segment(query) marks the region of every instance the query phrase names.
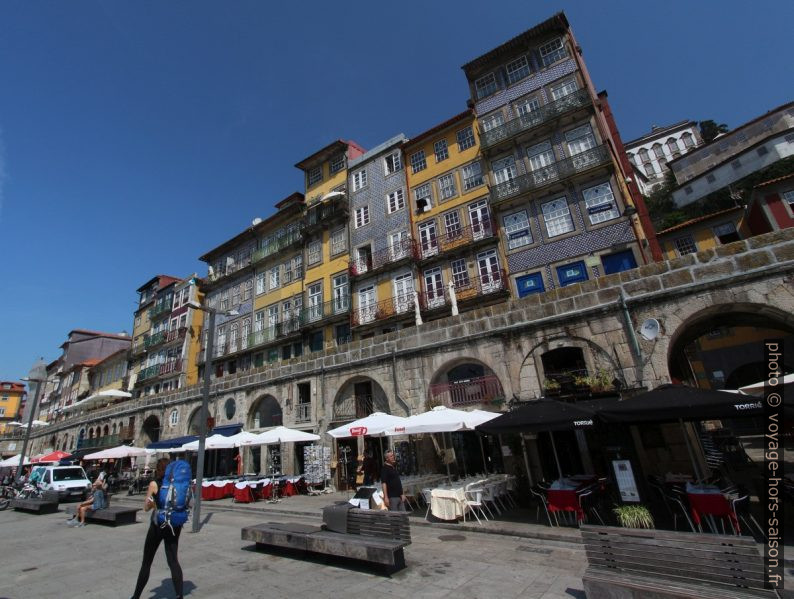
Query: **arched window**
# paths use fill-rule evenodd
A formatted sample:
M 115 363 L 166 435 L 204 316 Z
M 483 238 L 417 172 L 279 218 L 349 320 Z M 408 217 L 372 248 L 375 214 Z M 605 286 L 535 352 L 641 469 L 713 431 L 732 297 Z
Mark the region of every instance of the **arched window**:
M 676 153 L 680 151 L 677 140 L 674 138 L 669 138 L 666 143 L 669 150 L 674 157 Z
M 652 147 L 654 154 L 657 158 L 660 158 L 664 156 L 664 152 L 661 144 L 657 143 L 655 143 Z
M 173 427 L 177 426 L 177 425 L 179 421 L 179 413 L 178 409 L 174 408 L 171 412 L 170 414 L 169 421 L 170 426 Z

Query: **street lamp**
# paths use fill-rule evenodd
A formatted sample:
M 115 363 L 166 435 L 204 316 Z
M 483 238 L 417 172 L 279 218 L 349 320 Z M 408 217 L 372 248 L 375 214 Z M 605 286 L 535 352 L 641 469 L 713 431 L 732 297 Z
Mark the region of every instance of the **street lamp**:
M 22 378 L 29 383 L 36 382 L 36 389 L 29 414 L 28 424 L 26 430 L 19 465 L 17 472 L 17 477 L 21 475 L 24 462 L 36 412 L 38 401 L 47 376 L 47 371 L 46 364 L 42 357 L 34 363 L 27 377 Z
M 203 380 L 201 414 L 199 425 L 199 442 L 197 450 L 197 457 L 195 505 L 192 520 L 192 532 L 197 533 L 200 529 L 201 492 L 204 472 L 204 462 L 205 442 L 207 431 L 208 407 L 211 375 L 212 357 L 216 314 L 227 316 L 236 316 L 240 314 L 236 310 L 226 311 L 218 311 L 194 301 L 188 301 L 187 306 L 205 312 L 209 315 L 207 330 L 208 331 Z

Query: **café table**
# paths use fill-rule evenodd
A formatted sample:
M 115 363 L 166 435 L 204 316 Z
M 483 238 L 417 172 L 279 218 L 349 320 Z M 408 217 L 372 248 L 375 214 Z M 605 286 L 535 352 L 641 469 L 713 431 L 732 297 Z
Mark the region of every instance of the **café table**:
M 694 523 L 702 530 L 701 520 L 705 519 L 712 532 L 716 534 L 717 529 L 714 517 L 727 518 L 736 534 L 740 534 L 740 528 L 738 520 L 730 502 L 716 485 L 695 485 L 687 482 L 686 488 L 687 496 Z

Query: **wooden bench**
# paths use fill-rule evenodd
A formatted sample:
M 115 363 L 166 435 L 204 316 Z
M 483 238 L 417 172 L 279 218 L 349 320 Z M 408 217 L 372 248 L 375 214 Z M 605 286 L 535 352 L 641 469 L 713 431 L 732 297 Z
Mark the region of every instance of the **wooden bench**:
M 584 589 L 588 599 L 644 599 L 651 596 L 655 599 L 674 598 L 698 599 L 705 598 L 721 599 L 757 597 L 776 597 L 775 591 L 764 589 L 764 562 L 755 541 L 748 537 L 582 525 L 581 530 L 588 561 L 588 567 L 583 577 Z
M 41 498 L 26 498 L 28 499 L 15 498 L 10 501 L 10 506 L 17 511 L 24 511 L 39 514 L 43 514 L 54 513 L 58 511 L 59 503 L 59 497 L 57 492 L 46 491 Z
M 324 509 L 324 525 L 320 527 L 289 523 L 268 523 L 245 527 L 241 531 L 241 539 L 254 541 L 258 547 L 279 547 L 353 559 L 385 566 L 392 572 L 405 568 L 404 548 L 411 543 L 409 521 L 406 513 L 351 508 L 347 510 L 347 514 L 340 526 L 340 517 L 334 518 Z

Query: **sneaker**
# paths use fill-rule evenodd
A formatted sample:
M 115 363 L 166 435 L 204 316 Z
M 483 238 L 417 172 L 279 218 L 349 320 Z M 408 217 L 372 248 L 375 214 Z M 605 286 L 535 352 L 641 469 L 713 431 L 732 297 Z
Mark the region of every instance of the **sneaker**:
M 79 521 L 75 518 L 73 518 L 69 520 L 68 519 L 67 524 L 68 526 L 73 527 L 77 526 L 79 523 Z
M 85 523 L 84 522 L 80 522 L 74 525 L 76 527 L 85 527 Z

